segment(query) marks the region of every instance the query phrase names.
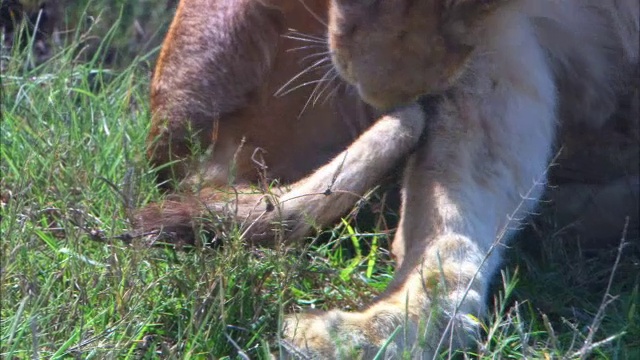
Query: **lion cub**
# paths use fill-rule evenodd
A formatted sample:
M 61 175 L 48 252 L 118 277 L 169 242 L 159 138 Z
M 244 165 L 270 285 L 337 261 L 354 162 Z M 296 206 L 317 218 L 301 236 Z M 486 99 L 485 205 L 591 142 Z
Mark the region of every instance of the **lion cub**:
M 547 169 L 554 154 L 554 141 L 562 130 L 569 137 L 582 130 L 607 127 L 619 95 L 638 66 L 638 0 L 401 0 L 333 0 L 330 5 L 329 42 L 333 63 L 343 78 L 355 87 L 364 101 L 382 110 L 412 103 L 425 93 L 441 96 L 427 123 L 430 138 L 410 157 L 404 175 L 401 222 L 393 243 L 393 252 L 398 260 L 397 272 L 387 291 L 368 308 L 360 312 L 333 311 L 288 317 L 285 328 L 290 352 L 296 356 L 329 359 L 354 357 L 368 359 L 382 353 L 384 358 L 431 358 L 444 348 L 465 346 L 478 334 L 478 319 L 485 311 L 488 281 L 500 264 L 505 243 L 526 216 L 534 209 L 545 187 Z M 637 165 L 629 167 L 620 177 L 637 181 Z

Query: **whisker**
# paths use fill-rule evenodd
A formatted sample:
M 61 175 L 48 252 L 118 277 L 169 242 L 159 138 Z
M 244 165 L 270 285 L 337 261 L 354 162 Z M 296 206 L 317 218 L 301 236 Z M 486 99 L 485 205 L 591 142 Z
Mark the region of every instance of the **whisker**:
M 330 60 L 326 58 L 324 58 L 319 60 L 310 66 L 304 69 L 288 81 L 277 90 L 274 94 L 274 96 L 278 97 L 282 95 L 282 92 L 286 90 L 286 88 L 299 78 L 305 74 L 317 68 L 321 65 L 326 63 Z
M 316 34 L 306 33 L 308 32 L 303 32 L 295 28 L 288 28 L 287 31 L 293 33 L 300 34 L 305 36 L 314 38 L 319 39 L 323 39 L 327 37 L 325 33 Z
M 344 83 L 340 82 L 338 82 L 334 88 L 330 91 L 322 102 L 322 105 L 326 104 L 326 102 L 336 95 L 340 88 L 340 87 L 344 86 Z
M 313 58 L 321 56 L 324 57 L 326 57 L 326 59 L 330 60 L 330 58 L 326 56 L 331 54 L 330 50 L 325 52 L 323 52 L 311 54 L 306 56 L 301 59 L 300 58 L 300 62 L 304 62 Z
M 318 22 L 326 27 L 328 27 L 328 24 L 312 10 L 309 7 L 305 2 L 304 0 L 299 0 L 299 1 L 305 8 Z
M 295 29 L 289 28 L 286 34 L 284 35 L 293 35 L 312 40 L 325 41 L 329 38 L 325 35 L 315 35 L 307 33 L 302 32 Z
M 326 49 L 326 46 L 320 45 L 307 45 L 303 46 L 287 49 L 286 52 L 292 52 L 301 50 L 312 49 Z
M 324 39 L 318 39 L 308 38 L 300 36 L 285 34 L 281 36 L 288 39 L 301 41 L 310 43 L 321 44 L 325 44 L 328 42 Z
M 327 79 L 332 75 L 333 71 L 333 66 L 328 70 L 327 70 L 320 80 L 316 85 L 304 105 L 298 116 L 298 118 L 300 118 L 311 102 L 318 90 L 321 83 L 328 81 Z
M 331 81 L 335 78 L 333 75 L 333 68 L 329 68 L 325 73 L 320 80 L 321 80 L 322 83 Z M 321 88 L 320 84 L 317 84 L 317 85 L 312 92 L 309 97 L 309 99 L 314 99 L 322 92 Z M 322 87 L 322 88 L 326 88 L 326 83 L 324 87 Z M 315 105 L 315 100 L 314 103 Z
M 331 76 L 332 74 L 331 78 L 326 81 L 326 83 L 323 87 L 318 93 L 313 100 L 313 106 L 315 106 L 324 93 L 330 88 L 333 82 L 338 76 L 335 72 L 331 71 L 330 70 Z
M 282 35 L 283 38 L 288 39 L 302 41 L 317 44 L 326 44 L 327 42 L 323 40 L 323 41 L 312 39 L 307 39 L 302 37 L 290 35 Z
M 306 86 L 308 85 L 321 83 L 325 81 L 326 80 L 320 79 L 316 79 L 318 80 L 314 80 L 306 82 L 305 82 L 285 91 L 280 93 L 277 95 L 275 96 L 281 97 L 286 95 L 296 90 Z

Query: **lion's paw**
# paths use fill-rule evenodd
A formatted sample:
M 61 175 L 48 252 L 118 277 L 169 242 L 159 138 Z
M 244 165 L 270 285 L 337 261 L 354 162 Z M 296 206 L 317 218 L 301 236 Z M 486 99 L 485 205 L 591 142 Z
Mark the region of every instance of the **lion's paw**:
M 371 308 L 362 312 L 346 312 L 335 310 L 330 311 L 289 315 L 285 319 L 283 331 L 285 339 L 282 344 L 284 358 L 299 359 L 431 359 L 442 350 L 454 351 L 467 346 L 477 337 L 480 326 L 477 317 L 461 312 L 455 313 L 453 320 L 449 311 L 426 311 L 422 308 L 414 308 L 407 311 L 397 306 L 378 303 Z
M 377 310 L 352 313 L 333 310 L 328 312 L 290 315 L 285 319 L 283 348 L 287 358 L 298 359 L 393 359 L 402 358 L 429 359 L 433 357 L 433 349 L 437 346 L 437 342 L 418 336 L 420 327 L 403 312 L 397 309 Z

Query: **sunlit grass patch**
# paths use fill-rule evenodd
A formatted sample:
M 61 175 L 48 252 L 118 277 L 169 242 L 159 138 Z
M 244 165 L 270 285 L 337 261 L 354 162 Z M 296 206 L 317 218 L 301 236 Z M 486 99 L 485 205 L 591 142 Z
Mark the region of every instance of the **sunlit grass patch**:
M 94 54 L 83 54 L 84 32 L 79 31 L 42 63 L 35 62 L 28 48 L 3 49 L 0 137 L 0 216 L 1 259 L 0 358 L 225 358 L 266 358 L 278 349 L 278 328 L 284 314 L 295 311 L 362 308 L 383 291 L 393 276 L 393 262 L 387 249 L 394 232 L 380 222 L 360 227 L 350 218 L 299 244 L 263 249 L 248 249 L 236 233 L 215 248 L 197 246 L 193 249 L 149 248 L 135 240 L 128 245 L 117 238 L 131 228 L 131 216 L 137 207 L 163 197 L 154 182 L 154 173 L 145 160 L 145 142 L 149 125 L 148 85 L 154 52 L 127 59 L 125 68 L 105 63 L 106 53 L 131 44 L 123 39 L 120 20 L 111 27 L 99 24 L 105 30 Z M 485 333 L 477 347 L 456 356 L 489 359 L 514 358 L 549 359 L 566 358 L 640 359 L 639 278 L 637 244 L 625 247 L 607 296 L 606 292 L 617 251 L 585 251 L 552 234 L 525 237 L 508 251 L 509 259 L 504 275 L 497 274 L 491 315 L 481 321 Z M 608 304 L 592 338 L 588 339 L 602 304 Z

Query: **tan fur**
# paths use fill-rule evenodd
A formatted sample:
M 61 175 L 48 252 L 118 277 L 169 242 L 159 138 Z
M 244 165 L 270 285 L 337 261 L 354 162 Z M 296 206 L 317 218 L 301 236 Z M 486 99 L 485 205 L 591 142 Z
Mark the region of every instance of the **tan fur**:
M 428 126 L 430 140 L 417 150 L 406 167 L 401 223 L 392 247 L 400 265 L 387 292 L 369 308 L 359 313 L 332 312 L 289 318 L 285 331 L 294 346 L 311 357 L 328 358 L 373 357 L 386 342 L 385 358 L 431 358 L 450 343 L 455 348 L 467 344 L 479 328 L 474 319 L 483 313 L 489 278 L 500 261 L 502 246 L 522 219 L 533 209 L 543 190 L 556 132 L 563 129 L 569 154 L 561 156 L 566 166 L 590 139 L 592 150 L 600 145 L 611 158 L 603 162 L 616 166 L 598 169 L 613 177 L 593 195 L 573 186 L 574 199 L 561 198 L 558 191 L 550 192 L 561 205 L 579 207 L 564 212 L 565 218 L 578 213 L 601 220 L 594 224 L 599 231 L 590 235 L 603 238 L 614 229 L 622 231 L 626 217 L 632 217 L 632 228 L 637 229 L 638 197 L 638 144 L 636 119 L 628 116 L 617 129 L 609 123 L 619 98 L 638 65 L 638 1 L 569 0 L 560 2 L 536 0 L 490 1 L 457 0 L 449 1 L 378 1 L 357 3 L 345 0 L 331 1 L 329 33 L 333 60 L 343 77 L 356 87 L 364 100 L 382 109 L 414 102 L 421 94 L 442 94 L 442 100 Z M 618 210 L 605 216 L 595 214 L 604 207 Z M 596 140 L 590 133 L 596 129 L 601 132 Z M 397 328 L 403 332 L 388 341 Z M 592 156 L 589 166 L 599 166 Z M 608 140 L 613 147 L 602 146 Z
M 639 5 L 637 0 L 437 0 L 317 1 L 183 0 L 163 47 L 152 85 L 153 128 L 150 137 L 150 156 L 158 164 L 177 159 L 173 169 L 185 188 L 196 188 L 192 195 L 145 208 L 139 218 L 141 229 L 187 234 L 202 226 L 223 236 L 226 224 L 239 222 L 246 240 L 300 239 L 316 225 L 326 226 L 350 209 L 360 196 L 408 158 L 404 171 L 402 217 L 392 248 L 399 265 L 389 289 L 369 307 L 359 312 L 333 311 L 287 317 L 284 329 L 289 356 L 324 358 L 371 358 L 387 342 L 384 358 L 429 358 L 446 346 L 465 346 L 477 334 L 477 318 L 485 312 L 488 280 L 500 264 L 503 245 L 526 216 L 536 207 L 548 180 L 563 186 L 548 192 L 558 217 L 599 241 L 622 231 L 623 218 L 630 215 L 633 229 L 637 229 L 638 162 L 637 107 Z M 315 35 L 324 28 L 312 13 L 323 19 L 329 13 L 329 45 L 334 66 L 367 103 L 388 114 L 373 122 L 377 113 L 347 91 L 329 104 L 318 104 L 297 117 L 311 92 L 306 87 L 282 97 L 272 97 L 278 88 L 302 69 L 298 62 L 311 52 L 292 53 L 285 50 L 297 46 L 280 38 L 288 26 Z M 612 116 L 624 94 L 636 91 L 627 114 Z M 429 118 L 413 103 L 428 93 L 439 100 L 429 106 Z M 268 191 L 259 174 L 294 184 Z M 211 154 L 200 160 L 191 156 L 191 142 L 201 149 L 212 148 Z M 561 147 L 558 166 L 547 176 L 550 161 Z M 598 215 L 609 207 L 618 210 L 610 219 Z M 247 193 L 250 182 L 258 182 L 263 190 Z M 329 162 L 304 179 L 298 179 L 324 162 Z M 428 140 L 422 143 L 419 136 L 426 125 Z M 353 124 L 354 133 L 342 132 L 346 124 Z

